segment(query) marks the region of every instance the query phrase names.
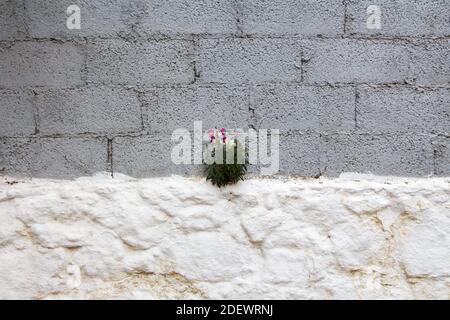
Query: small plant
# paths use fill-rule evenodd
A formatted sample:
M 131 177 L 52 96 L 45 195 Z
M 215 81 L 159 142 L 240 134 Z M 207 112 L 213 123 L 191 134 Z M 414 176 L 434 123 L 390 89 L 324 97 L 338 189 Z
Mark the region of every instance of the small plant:
M 207 149 L 206 162 L 206 179 L 211 181 L 212 184 L 220 187 L 231 184 L 234 184 L 241 180 L 243 180 L 247 170 L 245 155 L 245 147 L 236 139 L 228 139 L 226 135 L 226 128 L 221 128 L 220 130 L 210 129 L 209 133 L 210 143 Z

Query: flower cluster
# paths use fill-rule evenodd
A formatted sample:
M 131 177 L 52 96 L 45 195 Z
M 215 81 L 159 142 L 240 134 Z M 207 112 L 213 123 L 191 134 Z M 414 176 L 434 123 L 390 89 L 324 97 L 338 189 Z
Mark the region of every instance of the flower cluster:
M 208 154 L 207 158 L 213 161 L 206 161 L 207 167 L 206 171 L 207 175 L 207 180 L 211 180 L 212 184 L 221 187 L 225 185 L 237 183 L 239 180 L 243 180 L 247 170 L 245 158 L 245 151 L 243 146 L 235 139 L 229 139 L 225 128 L 219 129 L 209 129 L 209 136 L 210 148 L 208 148 Z
M 209 132 L 210 143 L 214 143 L 218 141 L 219 141 L 224 144 L 227 142 L 226 129 L 224 128 L 219 129 L 221 130 L 214 129 L 210 129 Z

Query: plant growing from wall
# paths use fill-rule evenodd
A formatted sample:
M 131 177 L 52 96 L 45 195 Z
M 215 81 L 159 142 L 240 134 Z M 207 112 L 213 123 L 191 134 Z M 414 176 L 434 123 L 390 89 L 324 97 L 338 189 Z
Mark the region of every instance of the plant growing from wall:
M 221 128 L 220 130 L 210 129 L 209 133 L 210 143 L 206 150 L 206 154 L 205 161 L 207 165 L 206 168 L 206 179 L 211 181 L 212 184 L 218 186 L 219 188 L 226 185 L 234 184 L 243 179 L 247 171 L 247 163 L 245 155 L 245 147 L 236 139 L 228 139 L 225 128 Z

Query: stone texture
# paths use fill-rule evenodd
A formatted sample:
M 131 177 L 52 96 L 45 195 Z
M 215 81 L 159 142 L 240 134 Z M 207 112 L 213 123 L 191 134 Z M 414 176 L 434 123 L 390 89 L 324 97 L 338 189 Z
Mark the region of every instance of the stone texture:
M 355 106 L 355 91 L 351 88 L 335 88 L 325 87 L 273 85 L 271 86 L 258 86 L 255 92 L 252 105 L 254 109 L 258 128 L 264 128 L 279 129 L 283 131 L 292 130 L 341 131 L 353 130 L 355 126 L 354 118 Z
M 30 135 L 35 133 L 35 119 L 32 101 L 34 96 L 29 92 L 25 91 L 10 91 L 0 90 L 0 136 L 11 136 Z
M 179 174 L 184 175 L 193 174 L 200 175 L 203 171 L 203 166 L 197 165 L 177 165 L 172 162 L 171 155 L 172 148 L 176 143 L 171 140 L 172 132 L 166 132 L 156 135 L 147 135 L 135 137 L 118 137 L 113 139 L 113 164 L 114 172 L 125 174 L 135 177 L 168 176 L 174 174 Z
M 269 1 L 260 0 L 252 1 L 238 0 L 238 8 L 240 21 L 240 28 L 245 35 L 276 35 L 282 36 L 291 35 L 314 36 L 333 36 L 343 34 L 344 8 L 342 1 L 338 0 L 319 1 L 301 0 L 293 0 L 283 1 L 279 0 Z
M 444 40 L 428 41 L 418 41 L 415 46 L 412 55 L 411 74 L 415 84 L 423 86 L 442 86 L 449 87 L 450 81 L 450 55 L 447 49 L 450 45 L 450 39 L 442 39 Z
M 141 6 L 144 10 L 140 27 L 145 34 L 183 35 L 198 34 L 208 34 L 219 35 L 236 33 L 237 29 L 237 23 L 236 19 L 237 15 L 235 5 L 233 0 L 200 0 L 196 1 L 182 0 L 160 1 L 156 0 L 137 1 L 142 4 Z
M 0 47 L 0 87 L 14 88 L 19 87 L 36 86 L 65 87 L 77 85 L 81 84 L 81 70 L 83 62 L 83 57 L 80 49 L 75 45 L 68 43 L 59 43 L 49 41 L 45 42 L 16 42 L 7 47 Z
M 274 81 L 283 82 L 294 82 L 300 80 L 301 54 L 301 47 L 297 41 L 286 39 L 260 39 L 238 38 L 231 38 L 227 39 L 211 39 L 199 41 L 197 69 L 200 75 L 200 82 L 227 83 L 257 83 Z
M 114 172 L 137 177 L 167 176 L 173 174 L 202 176 L 206 166 L 193 164 L 194 158 L 193 149 L 191 153 L 191 164 L 176 164 L 172 162 L 171 154 L 173 146 L 180 142 L 171 141 L 171 132 L 134 137 L 118 137 L 113 139 L 113 162 Z M 257 163 L 248 166 L 250 175 L 265 175 L 260 168 L 268 168 L 272 163 L 275 167 L 275 174 L 290 174 L 310 177 L 319 175 L 319 163 L 320 141 L 318 133 L 309 132 L 296 132 L 291 134 L 285 133 L 280 135 L 272 133 L 267 140 L 268 149 L 266 154 L 267 160 L 263 161 L 261 148 L 259 152 Z M 279 138 L 279 148 L 278 157 L 272 154 L 270 137 L 275 135 Z M 191 132 L 191 144 L 193 147 L 193 137 Z M 279 163 L 276 165 L 275 160 Z
M 347 33 L 351 34 L 381 36 L 401 37 L 408 36 L 414 37 L 421 36 L 446 36 L 450 35 L 450 21 L 448 18 L 448 12 L 450 12 L 450 3 L 445 0 L 399 0 L 395 1 L 383 0 L 372 1 L 368 0 L 349 0 L 347 7 Z M 371 5 L 376 5 L 380 7 L 381 11 L 381 29 L 367 29 L 367 20 L 368 16 L 366 10 Z
M 449 299 L 450 279 L 448 237 L 450 233 L 450 186 L 448 178 L 418 179 L 376 177 L 367 175 L 346 175 L 336 179 L 253 179 L 219 190 L 203 180 L 177 177 L 141 179 L 117 176 L 113 179 L 105 175 L 68 181 L 37 179 L 16 181 L 4 176 L 0 182 L 0 297 L 4 299 L 340 299 Z
M 313 177 L 319 175 L 320 169 L 319 159 L 320 145 L 320 139 L 319 134 L 311 132 L 296 132 L 292 134 L 284 133 L 280 135 L 279 155 L 280 157 L 280 174 Z
M 17 176 L 22 176 L 31 175 L 31 166 L 32 160 L 30 155 L 33 155 L 34 153 L 32 146 L 34 140 L 30 139 L 22 138 L 0 138 L 0 174 L 7 174 Z
M 0 4 L 0 40 L 8 40 L 21 39 L 25 38 L 27 32 L 26 27 L 26 23 L 23 5 L 23 0 L 3 0 Z
M 342 134 L 332 135 L 322 135 L 323 146 L 322 144 L 321 161 L 322 173 L 329 176 L 338 175 L 342 172 L 350 172 L 371 173 L 379 175 L 424 176 L 433 174 L 433 152 L 431 142 L 431 136 L 419 134 L 393 134 L 379 135 L 357 134 Z
M 442 211 L 434 207 L 428 202 L 422 212 L 417 218 L 421 223 L 408 225 L 404 226 L 404 230 L 405 236 L 401 238 L 398 250 L 398 254 L 404 264 L 405 270 L 408 276 L 418 278 L 423 276 L 432 278 L 449 277 L 450 273 L 447 263 L 450 251 L 447 245 L 449 241 L 450 230 L 448 210 Z
M 68 38 L 88 36 L 113 36 L 121 32 L 125 33 L 131 31 L 131 27 L 137 20 L 138 11 L 131 0 L 99 0 L 95 1 L 81 0 L 75 2 L 70 0 L 24 0 L 27 16 L 27 22 L 29 26 L 29 35 L 34 38 Z M 80 29 L 67 29 L 66 22 L 69 16 L 66 12 L 68 7 L 74 4 L 80 7 Z
M 450 136 L 437 136 L 433 141 L 435 161 L 435 174 L 441 176 L 450 176 Z
M 118 88 L 113 88 L 92 86 L 82 88 L 61 90 L 59 89 L 38 91 L 36 97 L 36 103 L 39 114 L 39 133 L 45 134 L 104 133 L 118 133 L 123 132 L 138 131 L 142 129 L 142 118 L 137 94 L 130 90 L 125 90 Z
M 303 69 L 305 81 L 309 83 L 392 83 L 405 81 L 409 76 L 409 64 L 410 54 L 406 46 L 401 44 L 385 42 L 360 40 L 345 40 L 327 40 L 309 41 L 305 50 L 305 56 L 306 62 Z
M 362 88 L 358 90 L 357 117 L 357 125 L 359 130 L 372 133 L 389 132 L 433 132 L 442 133 L 449 132 L 450 128 L 450 90 L 446 89 L 430 91 L 406 88 Z
M 81 9 L 81 30 L 68 30 L 65 25 L 68 0 L 3 0 L 0 4 L 0 299 L 450 299 L 450 220 L 450 172 L 449 101 L 450 73 L 448 0 L 353 1 L 169 0 L 76 0 Z M 218 190 L 199 177 L 134 179 L 120 174 L 141 177 L 202 174 L 203 165 L 173 165 L 171 131 L 177 127 L 191 130 L 195 120 L 203 120 L 205 129 L 216 126 L 280 129 L 279 179 L 252 179 Z M 365 29 L 367 5 L 379 4 L 383 11 L 381 31 Z M 443 178 L 406 178 L 343 174 L 348 171 L 369 172 L 381 175 L 439 176 Z M 260 174 L 267 164 L 250 165 L 248 176 Z M 75 180 L 50 180 L 41 178 L 79 178 Z M 331 180 L 322 176 L 341 176 Z
M 440 0 L 385 1 L 323 0 L 250 1 L 238 0 L 123 0 L 75 1 L 81 10 L 81 30 L 69 30 L 66 26 L 68 0 L 3 0 L 0 5 L 0 137 L 5 157 L 0 160 L 10 173 L 58 177 L 90 174 L 104 168 L 108 138 L 119 142 L 117 154 L 109 147 L 108 170 L 116 164 L 120 171 L 143 177 L 179 174 L 201 174 L 202 168 L 166 165 L 165 161 L 175 143 L 169 140 L 171 131 L 177 128 L 192 129 L 194 121 L 202 120 L 204 129 L 211 127 L 277 129 L 281 132 L 281 174 L 313 176 L 333 175 L 352 170 L 393 175 L 427 176 L 431 171 L 438 175 L 448 175 L 447 138 L 448 134 L 450 73 L 448 1 Z M 65 143 L 56 143 L 63 167 L 55 166 L 55 172 L 40 164 L 50 159 L 28 156 L 50 154 L 44 145 L 51 148 L 47 138 L 58 138 Z M 70 164 L 83 147 L 79 137 L 99 145 L 88 147 L 100 155 L 80 166 Z M 367 5 L 379 5 L 382 10 L 382 30 L 366 30 Z M 249 167 L 249 173 L 260 173 L 260 165 Z M 273 255 L 287 255 L 281 251 Z M 321 159 L 318 172 L 317 158 Z
M 448 47 L 449 40 L 429 41 L 418 41 L 414 44 L 401 41 L 392 41 L 357 39 L 341 39 L 339 40 L 311 40 L 305 41 L 303 72 L 305 82 L 310 83 L 372 83 L 376 84 L 411 83 L 426 86 L 445 86 L 450 82 L 449 56 L 443 48 Z
M 193 82 L 194 77 L 194 71 L 192 63 L 193 59 L 193 45 L 192 41 L 182 40 L 168 40 L 135 42 L 117 39 L 111 40 L 94 40 L 87 45 L 87 76 L 88 82 L 97 83 L 135 85 L 144 85 L 187 83 Z
M 70 178 L 81 176 L 91 175 L 96 172 L 102 172 L 107 170 L 107 144 L 106 139 L 84 138 L 54 138 L 26 139 L 0 138 L 0 169 L 3 174 L 8 174 L 16 176 L 24 176 L 58 178 Z
M 202 125 L 204 130 L 217 127 L 238 128 L 247 128 L 250 114 L 249 109 L 249 93 L 245 88 L 237 87 L 193 86 L 185 86 L 181 87 L 156 88 L 150 91 L 145 94 L 145 107 L 147 118 L 147 125 L 152 132 L 167 132 L 170 134 L 174 129 L 184 128 L 193 132 L 194 121 L 202 121 Z

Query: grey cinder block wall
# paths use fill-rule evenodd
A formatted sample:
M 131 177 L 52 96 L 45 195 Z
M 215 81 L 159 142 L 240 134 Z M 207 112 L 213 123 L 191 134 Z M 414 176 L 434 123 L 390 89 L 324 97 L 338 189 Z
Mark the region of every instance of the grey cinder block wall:
M 2 174 L 22 176 L 67 178 L 88 175 L 100 171 L 118 172 L 140 177 L 198 173 L 199 167 L 173 165 L 170 161 L 172 129 L 183 127 L 193 131 L 193 121 L 203 120 L 205 130 L 211 125 L 235 128 L 280 128 L 280 173 L 304 176 L 335 176 L 342 172 L 370 172 L 382 175 L 417 176 L 449 176 L 450 169 L 450 0 L 378 0 L 364 1 L 320 0 L 158 0 L 0 0 L 0 169 Z M 71 3 L 81 7 L 81 30 L 66 29 L 66 9 Z M 368 5 L 380 5 L 382 12 L 382 28 L 377 30 L 366 29 Z

